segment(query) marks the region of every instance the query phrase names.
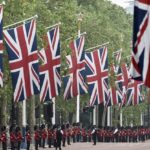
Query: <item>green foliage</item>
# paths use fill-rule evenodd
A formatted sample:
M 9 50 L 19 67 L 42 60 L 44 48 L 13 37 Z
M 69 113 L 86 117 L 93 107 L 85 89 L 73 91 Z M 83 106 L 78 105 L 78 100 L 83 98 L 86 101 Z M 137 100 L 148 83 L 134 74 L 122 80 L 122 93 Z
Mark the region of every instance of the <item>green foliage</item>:
M 108 47 L 110 63 L 113 61 L 112 56 L 112 52 L 117 50 L 123 47 L 123 55 L 126 56 L 130 53 L 131 31 L 132 29 L 132 16 L 128 14 L 121 8 L 115 5 L 112 5 L 109 1 L 103 0 L 63 0 L 65 1 L 59 0 L 6 0 L 6 6 L 4 6 L 4 26 L 24 19 L 35 15 L 36 14 L 38 15 L 37 24 L 38 51 L 44 46 L 43 37 L 46 33 L 45 27 L 47 27 L 60 21 L 62 23 L 60 27 L 61 49 L 61 55 L 62 63 L 61 72 L 62 76 L 67 74 L 66 64 L 65 59 L 66 55 L 72 54 L 70 49 L 69 44 L 70 40 L 66 40 L 67 38 L 72 37 L 76 37 L 78 28 L 77 16 L 81 11 L 83 15 L 83 20 L 81 23 L 81 32 L 87 32 L 86 38 L 85 47 L 86 48 L 92 47 L 103 43 L 109 41 L 110 45 Z M 8 57 L 6 51 L 4 51 L 4 70 L 5 68 L 4 77 L 4 88 L 0 89 L 0 99 L 8 100 L 9 105 L 13 95 L 12 90 L 10 73 L 8 63 Z M 63 101 L 63 97 L 61 93 L 61 96 L 57 97 L 57 109 L 63 112 L 67 117 L 67 112 L 75 112 L 76 105 L 75 107 L 76 102 L 75 98 L 70 101 Z M 81 97 L 81 106 L 86 106 L 89 100 L 89 95 L 87 94 Z M 63 94 L 63 88 L 62 91 Z

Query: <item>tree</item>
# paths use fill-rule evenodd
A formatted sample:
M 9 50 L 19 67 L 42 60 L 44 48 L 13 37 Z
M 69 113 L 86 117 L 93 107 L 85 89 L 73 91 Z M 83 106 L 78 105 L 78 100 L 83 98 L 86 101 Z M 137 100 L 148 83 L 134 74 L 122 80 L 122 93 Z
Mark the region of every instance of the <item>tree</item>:
M 62 76 L 67 74 L 65 56 L 71 53 L 71 51 L 68 47 L 70 40 L 65 40 L 70 37 L 76 37 L 78 28 L 77 25 L 77 14 L 81 12 L 83 13 L 83 21 L 81 27 L 81 32 L 87 31 L 85 48 L 92 47 L 108 41 L 111 43 L 108 47 L 109 55 L 109 59 L 110 63 L 113 61 L 112 56 L 112 52 L 122 48 L 124 57 L 130 53 L 131 30 L 132 22 L 132 16 L 126 13 L 123 8 L 112 4 L 108 1 L 104 0 L 99 1 L 99 0 L 63 0 L 65 1 L 59 0 L 6 0 L 6 5 L 4 11 L 4 26 L 21 20 L 35 15 L 36 14 L 38 15 L 37 24 L 37 30 L 38 48 L 39 51 L 44 45 L 42 38 L 46 33 L 46 27 L 61 21 L 62 25 L 60 26 L 61 46 L 61 56 L 62 60 L 61 73 Z M 0 89 L 0 106 L 5 109 L 1 113 L 1 123 L 4 122 L 2 118 L 8 118 L 11 106 L 11 100 L 13 96 L 13 90 L 11 84 L 11 80 L 10 71 L 8 65 L 8 57 L 6 51 L 4 51 L 4 70 L 5 68 L 4 77 L 4 88 Z M 68 102 L 63 101 L 63 87 L 61 90 L 61 95 L 56 98 L 57 109 L 61 109 L 64 119 L 67 120 L 68 112 L 75 113 L 75 102 L 75 98 Z M 88 104 L 89 97 L 88 93 L 87 95 L 81 96 L 81 106 L 83 107 Z M 34 110 L 35 104 L 31 102 L 27 102 L 29 113 L 30 114 L 34 113 L 33 108 Z M 35 100 L 34 96 L 31 100 L 39 103 L 38 95 Z M 8 116 L 3 112 L 8 111 Z M 33 114 L 32 119 L 35 118 Z M 34 120 L 33 122 L 30 124 L 34 124 Z

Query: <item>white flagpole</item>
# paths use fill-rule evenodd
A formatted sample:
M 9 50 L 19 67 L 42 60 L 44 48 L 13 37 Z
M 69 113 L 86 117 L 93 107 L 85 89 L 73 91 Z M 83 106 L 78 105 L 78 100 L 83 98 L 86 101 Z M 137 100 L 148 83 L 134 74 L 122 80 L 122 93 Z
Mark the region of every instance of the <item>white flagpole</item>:
M 77 106 L 76 110 L 77 108 L 76 113 L 76 123 L 79 123 L 80 121 L 80 95 L 77 95 L 77 104 L 76 108 Z M 80 14 L 82 13 L 78 14 L 78 38 L 80 38 L 81 34 L 81 30 L 80 29 L 82 18 L 82 14 Z
M 120 111 L 120 125 L 122 128 L 122 108 Z
M 140 118 L 141 122 L 141 126 L 143 126 L 143 113 L 141 111 Z
M 77 106 L 76 113 L 76 123 L 79 123 L 80 121 L 80 95 L 77 95 L 77 104 L 76 108 Z
M 79 37 L 85 35 L 88 33 L 84 32 L 79 34 L 81 35 L 80 36 L 78 35 L 75 36 Z M 70 37 L 66 39 L 66 41 L 74 38 L 75 37 Z
M 108 42 L 101 44 L 87 49 L 84 51 L 88 51 L 98 48 L 108 45 L 109 45 L 109 42 Z
M 23 103 L 23 116 L 22 123 L 23 127 L 26 127 L 26 100 L 24 100 Z
M 47 30 L 51 28 L 53 28 L 57 26 L 61 25 L 61 22 L 59 22 L 51 26 L 44 28 Z
M 31 20 L 35 18 L 38 18 L 38 15 L 35 15 L 35 16 L 25 19 L 21 21 L 19 21 L 15 23 L 8 25 L 2 28 L 5 29 L 9 28 L 18 24 L 20 24 L 27 21 Z
M 93 125 L 96 125 L 96 106 L 94 104 L 93 113 Z
M 119 52 L 122 52 L 122 48 L 119 50 L 112 53 L 115 54 Z
M 21 145 L 21 148 L 26 148 L 25 135 L 27 122 L 26 119 L 26 100 L 23 100 L 22 107 L 23 107 L 22 110 L 23 108 L 22 115 L 22 129 L 23 137 L 23 141 Z
M 56 105 L 55 100 L 55 96 L 53 99 L 52 97 L 53 107 L 53 114 L 52 121 L 52 125 L 55 125 L 56 121 L 56 119 L 55 115 L 56 117 L 55 112 Z
M 108 106 L 107 109 L 107 126 L 110 126 L 110 106 Z

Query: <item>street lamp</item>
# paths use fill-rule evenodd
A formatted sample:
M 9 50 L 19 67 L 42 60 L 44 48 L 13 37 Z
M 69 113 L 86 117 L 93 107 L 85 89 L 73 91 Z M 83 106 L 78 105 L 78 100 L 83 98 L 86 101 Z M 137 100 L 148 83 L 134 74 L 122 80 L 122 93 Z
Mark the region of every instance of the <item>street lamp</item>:
M 80 37 L 81 31 L 81 23 L 83 19 L 83 14 L 80 12 L 81 13 L 77 14 L 78 26 L 78 37 Z

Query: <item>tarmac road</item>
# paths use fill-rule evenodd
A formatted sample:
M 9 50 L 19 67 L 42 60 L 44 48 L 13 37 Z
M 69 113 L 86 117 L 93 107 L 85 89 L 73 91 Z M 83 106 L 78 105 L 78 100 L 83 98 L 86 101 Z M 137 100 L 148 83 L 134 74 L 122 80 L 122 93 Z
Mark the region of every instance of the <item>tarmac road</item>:
M 71 143 L 71 145 L 66 145 L 66 147 L 62 147 L 62 150 L 150 150 L 150 141 L 147 141 L 143 143 L 142 142 L 138 143 L 97 143 L 97 145 L 92 145 L 92 143 Z M 55 148 L 40 148 L 40 150 L 55 150 Z

